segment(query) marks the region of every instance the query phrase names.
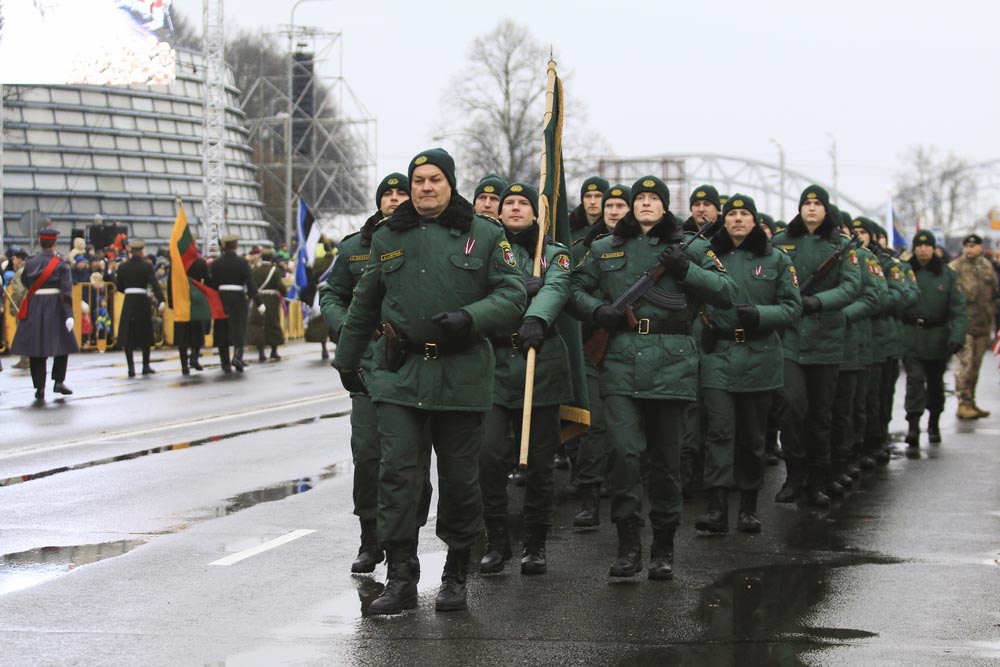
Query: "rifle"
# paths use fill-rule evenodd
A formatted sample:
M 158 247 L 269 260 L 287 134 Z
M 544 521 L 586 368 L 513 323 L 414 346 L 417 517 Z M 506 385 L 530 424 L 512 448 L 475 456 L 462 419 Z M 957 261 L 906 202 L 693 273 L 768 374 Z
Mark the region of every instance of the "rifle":
M 852 233 L 850 241 L 842 247 L 839 248 L 822 262 L 813 273 L 800 287 L 800 293 L 803 297 L 812 295 L 811 289 L 820 281 L 828 275 L 832 269 L 842 261 L 843 257 L 852 247 L 856 247 L 859 241 L 858 233 L 856 231 Z
M 668 310 L 680 310 L 688 305 L 683 294 L 671 294 L 655 286 L 667 270 L 658 257 L 656 263 L 651 267 L 628 289 L 611 304 L 616 311 L 627 318 L 630 327 L 638 325 L 634 312 L 634 305 L 640 298 L 644 298 L 653 305 Z M 585 355 L 598 366 L 602 363 L 607 352 L 610 334 L 607 330 L 599 327 L 585 343 L 583 350 Z M 681 243 L 678 248 L 685 250 L 696 238 L 705 238 L 717 226 L 721 224 L 723 219 L 721 215 L 714 221 L 708 221 L 703 224 L 692 239 Z

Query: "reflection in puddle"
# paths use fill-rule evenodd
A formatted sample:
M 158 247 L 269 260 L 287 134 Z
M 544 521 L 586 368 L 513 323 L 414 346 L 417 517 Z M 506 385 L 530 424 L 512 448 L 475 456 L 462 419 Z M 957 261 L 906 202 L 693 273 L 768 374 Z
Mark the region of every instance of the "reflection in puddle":
M 56 578 L 78 567 L 122 555 L 145 543 L 143 540 L 121 540 L 107 543 L 59 547 L 44 547 L 16 553 L 3 555 L 0 559 L 0 595 L 24 589 Z
M 39 479 L 66 472 L 135 459 L 147 456 L 200 446 L 246 435 L 298 426 L 313 423 L 319 420 L 337 418 L 349 415 L 351 410 L 346 410 L 287 422 L 211 436 L 185 442 L 171 444 L 76 464 L 71 466 L 63 466 L 32 474 L 22 475 L 0 479 L 0 487 Z

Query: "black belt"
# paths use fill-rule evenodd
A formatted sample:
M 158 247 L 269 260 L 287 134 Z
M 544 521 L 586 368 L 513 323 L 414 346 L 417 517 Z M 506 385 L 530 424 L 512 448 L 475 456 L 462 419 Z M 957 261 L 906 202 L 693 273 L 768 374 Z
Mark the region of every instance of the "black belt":
M 495 347 L 500 348 L 509 348 L 519 349 L 518 337 L 518 332 L 514 331 L 508 336 L 491 336 L 490 340 Z M 557 336 L 559 332 L 556 323 L 547 328 L 544 335 L 544 339 L 548 340 Z
M 713 327 L 713 334 L 720 340 L 724 340 L 737 343 L 744 343 L 753 340 L 763 339 L 769 337 L 773 332 L 755 328 L 751 329 L 740 328 L 732 329 L 722 329 Z
M 667 334 L 690 335 L 691 323 L 683 320 L 662 320 L 651 318 L 643 318 L 638 320 L 637 327 L 627 330 L 641 335 L 654 334 Z
M 478 339 L 470 342 L 459 342 L 431 341 L 421 342 L 406 340 L 404 346 L 407 351 L 411 353 L 421 355 L 425 359 L 437 359 L 444 356 L 465 351 L 473 347 L 480 342 Z
M 946 320 L 929 320 L 921 318 L 906 318 L 906 323 L 914 326 L 919 329 L 934 328 L 942 326 L 946 324 Z

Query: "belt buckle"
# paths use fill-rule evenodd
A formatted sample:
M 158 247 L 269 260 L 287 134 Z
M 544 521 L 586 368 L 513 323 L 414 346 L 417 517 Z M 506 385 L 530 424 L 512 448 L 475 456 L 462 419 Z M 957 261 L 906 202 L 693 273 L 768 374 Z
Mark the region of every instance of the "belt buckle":
M 638 321 L 637 333 L 641 335 L 646 335 L 650 333 L 651 321 L 649 318 L 643 318 Z
M 519 337 L 518 332 L 513 332 L 510 336 L 510 341 L 512 349 L 519 350 Z
M 432 342 L 424 342 L 424 360 L 439 359 L 438 347 L 436 343 Z
M 734 339 L 736 343 L 746 343 L 746 334 L 745 329 L 741 328 L 735 328 L 734 331 Z
M 916 327 L 916 328 L 921 329 L 925 328 L 925 320 L 921 318 L 918 318 L 915 323 Z

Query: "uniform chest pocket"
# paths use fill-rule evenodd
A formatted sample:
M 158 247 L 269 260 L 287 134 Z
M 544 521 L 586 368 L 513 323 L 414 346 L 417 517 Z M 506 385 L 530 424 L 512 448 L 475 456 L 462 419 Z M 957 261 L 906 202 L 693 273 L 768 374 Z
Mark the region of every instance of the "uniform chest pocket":
M 451 255 L 450 258 L 452 265 L 460 269 L 475 271 L 481 269 L 483 265 L 483 260 L 479 257 L 468 255 Z
M 386 260 L 381 262 L 380 268 L 382 275 L 382 280 L 386 287 L 393 291 L 395 291 L 403 285 L 404 275 L 406 273 L 401 270 L 405 263 L 405 258 L 401 256 Z
M 450 271 L 444 282 L 458 294 L 470 298 L 474 297 L 480 293 L 480 285 L 484 275 L 482 269 L 484 265 L 484 260 L 476 256 L 460 254 L 449 255 L 450 264 L 457 270 Z
M 777 275 L 776 270 L 762 267 L 753 267 L 749 272 L 752 279 L 764 281 L 774 281 Z
M 605 272 L 610 272 L 619 270 L 623 268 L 627 262 L 625 256 L 604 259 L 598 259 L 598 265 L 601 270 Z

